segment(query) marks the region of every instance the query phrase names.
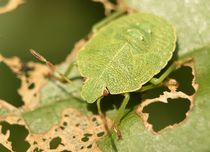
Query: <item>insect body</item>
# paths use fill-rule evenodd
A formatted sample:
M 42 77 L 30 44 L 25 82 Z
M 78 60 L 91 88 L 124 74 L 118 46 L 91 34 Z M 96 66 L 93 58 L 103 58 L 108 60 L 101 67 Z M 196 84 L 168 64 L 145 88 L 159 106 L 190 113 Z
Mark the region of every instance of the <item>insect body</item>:
M 118 114 L 115 120 L 115 125 L 118 126 L 130 97 L 128 92 L 143 91 L 151 88 L 151 85 L 141 87 L 148 82 L 151 82 L 152 86 L 159 84 L 174 68 L 174 65 L 168 68 L 159 79 L 153 77 L 163 69 L 171 58 L 175 48 L 176 39 L 175 30 L 168 22 L 161 18 L 151 14 L 145 13 L 134 13 L 119 18 L 112 21 L 99 29 L 89 41 L 79 50 L 76 61 L 81 74 L 85 79 L 81 94 L 81 95 L 88 103 L 92 103 L 98 100 L 97 104 L 100 114 L 102 114 L 100 107 L 100 102 L 101 98 L 109 93 L 112 94 L 120 94 L 124 95 L 124 99 L 118 111 Z M 44 62 L 49 63 L 47 60 L 32 51 L 32 53 Z M 61 75 L 65 80 L 69 80 L 64 75 Z
M 141 13 L 133 13 L 135 14 L 127 15 L 115 20 L 101 28 L 95 35 L 79 52 L 77 59 L 78 67 L 82 75 L 87 78 L 82 89 L 82 95 L 85 100 L 90 103 L 94 102 L 103 95 L 103 90 L 107 88 L 110 94 L 121 94 L 136 91 L 141 89 L 142 85 L 151 80 L 153 76 L 160 72 L 161 69 L 165 67 L 168 62 L 171 58 L 175 47 L 176 36 L 173 27 L 167 22 L 161 18 L 158 17 L 151 14 Z
M 110 94 L 122 94 L 126 96 L 121 107 L 116 121 L 119 123 L 126 105 L 129 99 L 128 94 L 130 92 L 141 90 L 144 84 L 150 81 L 155 84 L 159 83 L 152 78 L 162 70 L 171 58 L 175 48 L 176 37 L 174 28 L 168 22 L 161 18 L 147 13 L 134 13 L 119 18 L 102 27 L 80 50 L 77 57 L 77 62 L 79 70 L 82 75 L 86 80 L 82 89 L 81 95 L 88 103 L 92 103 L 103 96 L 104 90 L 108 90 Z

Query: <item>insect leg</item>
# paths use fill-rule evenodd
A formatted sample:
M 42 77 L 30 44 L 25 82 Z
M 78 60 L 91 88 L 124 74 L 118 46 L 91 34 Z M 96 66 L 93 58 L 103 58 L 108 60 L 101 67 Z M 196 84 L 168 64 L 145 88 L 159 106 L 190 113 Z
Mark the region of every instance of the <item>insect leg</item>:
M 98 112 L 100 116 L 104 116 L 103 115 L 100 104 L 101 100 L 103 97 L 99 97 L 101 98 L 97 99 L 97 106 Z
M 99 29 L 113 20 L 121 16 L 126 12 L 124 11 L 117 11 L 113 13 L 101 21 L 97 23 L 93 26 L 92 31 L 94 33 L 98 31 Z
M 174 63 L 169 67 L 168 68 L 159 78 L 152 78 L 149 82 L 154 85 L 158 85 L 163 82 L 166 77 L 172 72 L 176 69 L 176 63 Z
M 117 114 L 117 115 L 114 121 L 114 130 L 117 134 L 119 139 L 120 137 L 121 139 L 121 134 L 119 128 L 118 127 L 123 116 L 125 112 L 125 109 L 128 103 L 130 98 L 130 94 L 129 93 L 125 93 L 124 96 L 123 102 L 122 102 Z
M 124 96 L 123 102 L 122 102 L 117 114 L 117 116 L 114 122 L 116 126 L 117 125 L 118 126 L 119 125 L 122 118 L 124 114 L 125 110 L 126 107 L 130 98 L 130 94 L 129 93 L 125 93 Z
M 159 78 L 153 78 L 148 82 L 152 83 L 144 86 L 143 85 L 141 89 L 136 92 L 143 92 L 154 88 L 159 87 L 166 77 L 172 72 L 176 69 L 184 64 L 185 64 L 192 61 L 192 58 L 185 58 L 187 59 L 179 60 L 177 61 L 172 64 Z
M 145 91 L 153 89 L 158 87 L 162 84 L 161 83 L 157 85 L 151 84 L 146 85 L 141 87 L 141 89 L 136 92 L 145 92 Z
M 64 74 L 64 76 L 66 76 L 67 77 L 71 72 L 74 66 L 75 62 L 73 62 L 69 64 Z
M 129 93 L 125 93 L 124 96 L 123 102 L 122 102 L 117 114 L 117 116 L 115 120 L 115 125 L 119 125 L 120 121 L 124 114 L 124 112 L 130 98 L 130 94 Z

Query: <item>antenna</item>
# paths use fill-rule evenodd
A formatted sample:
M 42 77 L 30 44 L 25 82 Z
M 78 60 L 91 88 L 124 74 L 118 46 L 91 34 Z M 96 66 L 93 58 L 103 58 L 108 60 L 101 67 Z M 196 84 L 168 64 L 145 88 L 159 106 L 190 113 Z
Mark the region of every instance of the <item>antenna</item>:
M 29 49 L 30 53 L 36 58 L 40 61 L 43 62 L 53 71 L 55 70 L 55 66 L 53 64 L 40 54 L 34 50 L 33 49 Z
M 56 72 L 61 78 L 59 78 L 55 76 L 54 77 L 59 80 L 62 81 L 64 80 L 65 81 L 71 84 L 72 84 L 72 81 L 63 74 L 57 71 L 55 71 L 55 66 L 53 64 L 40 54 L 34 50 L 33 49 L 29 49 L 30 53 L 36 58 L 40 61 L 45 63 L 51 70 Z

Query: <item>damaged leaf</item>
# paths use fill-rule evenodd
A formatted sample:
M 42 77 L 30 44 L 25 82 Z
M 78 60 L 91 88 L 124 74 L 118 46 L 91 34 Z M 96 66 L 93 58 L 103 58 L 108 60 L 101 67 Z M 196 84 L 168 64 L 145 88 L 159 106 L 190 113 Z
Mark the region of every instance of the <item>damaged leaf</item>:
M 197 85 L 199 83 L 199 87 L 195 94 L 189 96 L 183 92 L 177 91 L 176 92 L 177 86 L 171 88 L 171 91 L 165 93 L 158 98 L 153 99 L 149 99 L 143 102 L 138 108 L 137 112 L 141 117 L 138 116 L 135 111 L 130 112 L 122 121 L 120 127 L 123 136 L 123 140 L 118 141 L 114 133 L 113 135 L 114 141 L 108 137 L 102 139 L 99 143 L 101 149 L 106 152 L 111 151 L 115 148 L 118 152 L 133 151 L 138 151 L 140 150 L 144 152 L 157 151 L 167 152 L 169 151 L 173 152 L 180 151 L 208 151 L 210 142 L 209 138 L 210 134 L 209 130 L 210 128 L 210 124 L 208 120 L 210 119 L 209 108 L 210 110 L 210 102 L 208 102 L 210 95 L 208 92 L 210 92 L 210 82 L 208 77 L 210 74 L 210 64 L 209 60 L 210 54 L 210 45 L 193 51 L 188 56 L 193 58 L 194 69 L 193 76 L 196 77 L 196 84 L 195 81 L 195 77 L 192 81 L 193 86 L 196 91 Z M 186 114 L 186 119 L 180 123 L 169 127 L 159 132 L 154 132 L 151 124 L 147 122 L 148 114 L 142 112 L 143 107 L 144 107 L 150 103 L 157 102 L 166 102 L 168 98 L 175 99 L 180 98 L 180 97 L 191 101 L 189 110 Z M 184 80 L 188 78 L 183 77 Z M 179 109 L 177 106 L 177 110 Z
M 20 63 L 10 65 L 5 62 L 10 61 L 6 59 L 4 63 L 8 65 L 14 72 L 18 74 L 18 78 L 24 83 L 20 92 L 23 96 L 24 106 L 20 108 L 13 107 L 5 101 L 0 101 L 0 150 L 17 151 L 17 146 L 12 146 L 15 142 L 10 139 L 15 133 L 10 129 L 4 131 L 4 122 L 13 127 L 18 126 L 25 129 L 27 136 L 21 141 L 30 146 L 26 151 L 64 151 L 62 152 L 71 151 L 120 151 L 125 152 L 130 151 L 134 152 L 139 151 L 154 152 L 152 151 L 171 152 L 184 151 L 188 152 L 195 151 L 209 151 L 210 122 L 209 124 L 210 116 L 209 112 L 210 106 L 209 102 L 210 83 L 209 79 L 210 71 L 210 65 L 209 61 L 210 55 L 210 44 L 203 48 L 209 41 L 208 31 L 209 27 L 208 17 L 209 6 L 206 1 L 205 10 L 202 5 L 197 5 L 197 3 L 204 3 L 204 1 L 192 1 L 175 2 L 143 1 L 137 4 L 138 1 L 132 0 L 128 2 L 135 2 L 134 5 L 142 9 L 154 11 L 158 15 L 165 17 L 175 25 L 178 31 L 178 54 L 180 58 L 189 57 L 193 58 L 192 63 L 196 66 L 185 65 L 185 69 L 177 69 L 178 70 L 192 73 L 190 80 L 187 74 L 180 78 L 176 75 L 171 75 L 166 82 L 164 87 L 156 88 L 158 93 L 153 96 L 147 92 L 142 95 L 142 99 L 146 99 L 141 104 L 140 97 L 137 98 L 139 104 L 137 110 L 134 108 L 129 108 L 119 127 L 122 134 L 122 140 L 118 140 L 115 133 L 104 138 L 106 139 L 98 140 L 106 135 L 106 130 L 104 127 L 102 119 L 92 114 L 91 109 L 81 98 L 79 93 L 82 85 L 82 80 L 77 80 L 73 86 L 55 80 L 49 75 L 53 74 L 47 70 L 44 70 L 46 66 L 32 63 L 27 65 Z M 188 104 L 189 108 L 185 109 L 184 114 L 185 118 L 174 123 L 168 124 L 159 129 L 155 129 L 153 123 L 150 118 L 154 116 L 147 108 L 156 103 L 161 104 L 160 106 L 180 101 L 181 98 L 183 103 Z M 106 105 L 101 109 L 108 109 L 107 115 L 116 110 L 116 106 L 111 106 L 106 101 Z M 69 77 L 71 79 L 77 79 L 77 72 Z M 186 87 L 182 86 L 183 80 L 187 80 Z M 115 102 L 115 98 L 109 96 L 110 100 Z M 99 140 L 99 147 L 94 143 Z M 197 82 L 200 88 L 197 91 Z M 159 10 L 159 6 L 164 7 Z M 171 7 L 167 5 L 171 3 Z M 181 110 L 177 107 L 177 111 Z M 155 3 L 152 6 L 151 2 Z M 150 4 L 147 7 L 146 3 Z M 202 13 L 206 14 L 203 17 Z
M 24 105 L 22 106 L 23 110 L 24 108 L 32 110 L 35 107 L 39 104 L 40 93 L 39 93 L 42 87 L 44 86 L 48 79 L 48 76 L 51 72 L 49 68 L 45 65 L 44 65 L 37 63 L 30 62 L 28 63 L 24 63 L 18 58 L 17 57 L 7 58 L 3 57 L 0 53 L 0 62 L 2 62 L 6 64 L 14 73 L 13 75 L 18 78 L 20 79 L 21 85 L 19 89 L 17 89 L 18 93 L 22 96 L 22 101 L 23 99 Z M 12 87 L 14 87 L 14 83 Z
M 183 75 L 181 79 L 176 76 L 172 76 L 172 79 L 176 81 L 175 86 L 171 85 L 171 89 L 167 87 L 155 88 L 155 94 L 145 92 L 141 97 L 147 97 L 149 99 L 145 102 L 141 103 L 137 112 L 133 110 L 125 116 L 121 123 L 120 127 L 123 137 L 123 139 L 119 141 L 114 133 L 111 138 L 107 137 L 99 141 L 99 147 L 105 152 L 115 151 L 124 152 L 130 151 L 137 152 L 137 151 L 148 152 L 158 151 L 165 152 L 173 152 L 182 151 L 186 152 L 197 151 L 210 151 L 209 142 L 210 131 L 210 124 L 208 120 L 210 120 L 210 115 L 209 113 L 210 105 L 208 101 L 210 98 L 210 83 L 209 79 L 210 71 L 210 64 L 209 60 L 210 54 L 210 46 L 209 44 L 210 40 L 209 33 L 210 29 L 209 14 L 210 14 L 208 2 L 204 0 L 196 1 L 198 0 L 187 1 L 189 0 L 181 1 L 169 1 L 147 0 L 137 1 L 139 0 L 120 0 L 117 2 L 122 6 L 135 8 L 140 11 L 148 11 L 165 18 L 173 24 L 177 31 L 178 42 L 177 43 L 178 47 L 176 49 L 177 53 L 176 60 L 187 57 L 193 58 L 194 70 L 193 77 L 196 77 L 196 83 L 200 85 L 196 92 L 196 87 L 189 84 L 189 75 Z M 165 126 L 158 130 L 154 130 L 150 120 L 146 119 L 150 117 L 146 111 L 140 111 L 144 109 L 142 104 L 148 104 L 147 102 L 154 100 L 160 96 L 165 96 L 162 92 L 168 92 L 170 97 L 174 94 L 170 90 L 176 91 L 177 98 L 174 101 L 184 94 L 185 105 L 190 101 L 189 110 L 185 109 L 186 113 L 185 119 L 181 121 L 177 121 L 177 124 L 170 123 L 170 127 Z M 181 86 L 178 81 L 182 84 L 186 79 L 188 84 L 186 92 L 186 87 Z M 165 101 L 171 102 L 172 98 L 165 98 Z M 156 101 L 151 103 L 165 103 L 156 99 Z M 189 97 L 193 97 L 194 99 L 189 100 Z M 180 71 L 190 71 L 185 69 Z M 175 107 L 179 112 L 179 107 Z
M 10 132 L 8 131 L 7 130 L 6 134 L 4 134 L 0 133 L 0 142 L 2 145 L 3 146 L 9 150 L 12 150 L 12 145 L 10 141 L 9 140 Z M 0 126 L 0 132 L 2 132 L 2 126 Z
M 105 15 L 110 15 L 112 11 L 116 10 L 117 9 L 117 5 L 115 5 L 108 0 L 93 0 L 91 1 L 98 2 L 99 2 L 103 4 L 105 11 Z
M 28 152 L 35 151 L 100 151 L 96 144 L 98 140 L 107 134 L 107 129 L 105 129 L 103 120 L 98 116 L 92 114 L 92 112 L 88 111 L 86 103 L 80 97 L 79 93 L 81 88 L 82 82 L 80 78 L 78 80 L 78 71 L 74 68 L 68 77 L 75 80 L 71 85 L 66 83 L 60 82 L 52 76 L 52 72 L 44 65 L 30 62 L 24 64 L 17 58 L 7 59 L 0 55 L 2 61 L 6 64 L 16 73 L 22 84 L 19 92 L 22 96 L 24 100 L 24 105 L 19 108 L 12 106 L 5 101 L 0 101 L 0 126 L 5 126 L 2 124 L 6 123 L 12 127 L 17 126 L 25 128 L 26 135 L 24 139 L 19 139 L 19 142 L 23 142 L 27 145 L 23 146 Z M 1 140 L 2 148 L 6 148 L 13 151 L 20 151 L 21 147 L 15 146 L 16 142 L 12 140 L 15 135 L 11 129 L 7 129 L 8 132 L 0 134 L 2 136 Z M 66 64 L 64 64 L 57 69 L 63 72 L 66 68 Z M 111 126 L 111 121 L 107 119 L 108 124 Z
M 18 91 L 17 91 L 21 84 L 21 82 L 17 77 L 14 70 L 11 70 L 10 65 L 10 64 L 5 62 L 1 60 L 1 55 L 0 58 L 0 82 L 6 82 L 6 85 L 2 85 L 2 83 L 1 83 L 0 88 L 0 100 L 6 101 L 11 105 L 18 107 L 22 106 L 24 104 L 22 100 L 20 95 L 18 93 Z M 10 61 L 14 61 L 13 59 Z
M 86 116 L 73 109 L 66 109 L 63 113 L 61 122 L 50 129 L 50 130 L 43 134 L 31 134 L 27 137 L 27 141 L 29 142 L 31 146 L 28 150 L 28 151 L 32 151 L 38 147 L 38 148 L 43 150 L 44 151 L 48 151 L 51 149 L 57 149 L 54 151 L 62 151 L 66 150 L 71 151 L 101 151 L 97 148 L 96 141 L 100 139 L 101 138 L 97 136 L 98 133 L 103 132 L 104 132 L 104 136 L 106 133 L 103 131 L 105 130 L 100 118 L 95 116 L 89 118 Z M 56 138 L 58 143 L 54 148 L 52 142 L 56 140 Z M 98 124 L 94 122 L 98 122 L 99 126 Z
M 179 85 L 184 85 L 177 80 L 173 79 L 169 79 L 167 83 L 166 81 L 166 85 L 170 91 L 166 91 L 161 95 L 157 98 L 149 99 L 144 100 L 143 102 L 138 108 L 136 112 L 142 119 L 146 128 L 149 130 L 153 131 L 153 133 L 155 133 L 154 129 L 155 127 L 153 126 L 148 122 L 149 114 L 145 112 L 146 107 L 147 108 L 154 103 L 159 103 L 159 107 L 161 107 L 161 102 L 166 104 L 162 104 L 162 106 L 166 105 L 169 102 L 177 102 L 175 103 L 181 102 L 185 102 L 187 105 L 189 101 L 189 103 L 190 107 L 187 109 L 185 109 L 185 118 L 188 116 L 194 105 L 194 98 L 195 94 L 194 94 L 190 96 L 185 93 L 186 92 L 180 91 L 178 89 Z M 189 68 L 192 68 L 192 74 L 194 77 L 191 81 L 191 85 L 193 86 L 194 90 L 196 90 L 198 89 L 198 85 L 195 80 L 195 71 L 193 66 L 192 63 L 187 65 L 189 65 Z M 174 128 L 173 126 L 174 124 L 167 126 L 167 128 Z M 182 68 L 178 68 L 174 73 L 177 72 L 178 74 L 179 69 L 183 69 Z M 158 108 L 158 104 L 155 105 L 157 106 L 153 108 L 153 112 L 155 108 Z M 178 122 L 174 125 L 176 125 L 180 122 Z M 170 78 L 172 74 L 168 77 Z M 187 79 L 186 77 L 185 80 Z M 176 81 L 178 82 L 173 82 Z M 159 120 L 162 121 L 164 120 Z M 181 110 L 181 107 L 180 108 Z

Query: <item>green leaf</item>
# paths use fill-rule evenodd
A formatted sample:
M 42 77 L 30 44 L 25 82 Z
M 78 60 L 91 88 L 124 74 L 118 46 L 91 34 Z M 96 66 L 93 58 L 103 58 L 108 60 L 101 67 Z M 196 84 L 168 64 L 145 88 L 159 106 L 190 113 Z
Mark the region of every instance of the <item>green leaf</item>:
M 52 126 L 57 124 L 60 122 L 61 118 L 61 114 L 64 109 L 69 108 L 73 108 L 77 109 L 84 114 L 88 114 L 88 112 L 86 108 L 86 105 L 84 101 L 79 101 L 73 98 L 69 97 L 69 98 L 65 100 L 65 99 L 59 101 L 57 100 L 54 101 L 54 103 L 43 106 L 32 111 L 29 111 L 22 114 L 23 117 L 27 123 L 29 128 L 30 128 L 31 132 L 36 133 L 43 133 L 49 130 Z M 49 94 L 51 93 L 50 91 Z
M 210 106 L 209 98 L 210 100 L 210 83 L 209 79 L 210 71 L 210 64 L 209 60 L 210 56 L 210 45 L 206 46 L 206 47 L 192 51 L 188 56 L 193 58 L 195 64 L 196 74 L 196 79 L 199 86 L 193 106 L 192 110 L 189 114 L 184 122 L 178 126 L 171 128 L 159 133 L 156 135 L 146 129 L 145 128 L 141 119 L 137 115 L 134 111 L 128 114 L 122 121 L 120 127 L 123 136 L 123 140 L 117 140 L 117 136 L 113 135 L 114 141 L 109 137 L 107 137 L 101 141 L 100 141 L 99 145 L 103 152 L 109 152 L 114 151 L 114 147 L 111 145 L 115 145 L 119 152 L 126 152 L 130 151 L 135 152 L 139 151 L 146 152 L 152 152 L 156 151 L 167 152 L 175 152 L 180 151 L 187 152 L 196 151 L 194 152 L 203 151 L 209 151 L 210 149 L 209 145 L 210 141 L 210 131 L 210 116 L 209 112 Z
M 120 94 L 135 91 L 140 89 L 142 85 L 149 81 L 155 74 L 159 73 L 162 68 L 165 67 L 168 61 L 172 56 L 175 46 L 176 39 L 175 32 L 172 26 L 163 19 L 151 14 L 143 13 L 133 13 L 133 14 L 121 17 L 113 21 L 99 30 L 79 52 L 77 60 L 79 70 L 83 76 L 87 78 L 87 80 L 83 86 L 81 96 L 90 103 L 95 102 L 97 98 L 103 95 L 103 92 L 106 88 L 112 94 Z
M 178 49 L 179 49 L 178 53 L 179 55 L 183 55 L 190 52 L 194 50 L 202 47 L 206 45 L 210 42 L 210 38 L 209 34 L 210 30 L 210 1 L 208 0 L 179 0 L 175 1 L 161 0 L 123 0 L 127 6 L 134 8 L 141 11 L 146 11 L 151 12 L 166 19 L 172 23 L 175 27 L 177 32 L 178 42 Z

